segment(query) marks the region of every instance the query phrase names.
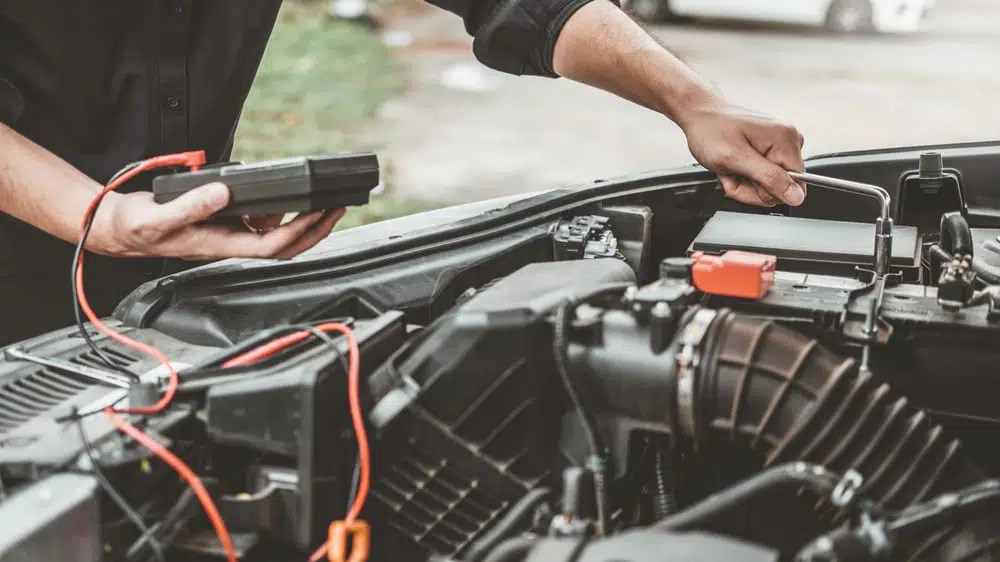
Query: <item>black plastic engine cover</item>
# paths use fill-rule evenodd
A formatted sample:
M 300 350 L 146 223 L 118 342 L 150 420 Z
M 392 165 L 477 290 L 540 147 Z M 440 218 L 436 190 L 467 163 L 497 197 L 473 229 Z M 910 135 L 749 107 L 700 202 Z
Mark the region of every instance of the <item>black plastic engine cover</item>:
M 778 256 L 779 268 L 785 271 L 835 274 L 853 277 L 855 267 L 871 268 L 873 264 L 875 223 L 862 223 L 719 211 L 709 220 L 690 246 L 689 251 L 702 251 L 715 254 L 730 250 L 754 251 Z M 893 243 L 891 264 L 894 270 L 901 271 L 907 280 L 915 280 L 919 273 L 920 257 L 917 228 L 909 226 L 896 226 L 893 230 Z
M 438 321 L 373 376 L 371 387 L 376 403 L 369 416 L 378 429 L 378 459 L 372 492 L 375 525 L 384 530 L 397 530 L 397 544 L 382 534 L 377 544 L 376 560 L 399 559 L 402 551 L 412 561 L 413 543 L 436 555 L 457 556 L 517 500 L 567 462 L 557 444 L 564 411 L 562 392 L 552 367 L 551 336 L 546 317 L 565 298 L 608 283 L 634 282 L 635 274 L 625 263 L 612 258 L 568 262 L 531 264 L 513 273 Z

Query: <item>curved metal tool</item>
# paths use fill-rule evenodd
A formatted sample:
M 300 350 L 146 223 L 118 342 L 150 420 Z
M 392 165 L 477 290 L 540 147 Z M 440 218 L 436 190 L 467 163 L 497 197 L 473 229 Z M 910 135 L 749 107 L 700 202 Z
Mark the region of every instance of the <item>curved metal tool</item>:
M 879 201 L 880 207 L 880 212 L 875 222 L 875 234 L 874 267 L 876 276 L 882 277 L 889 273 L 892 250 L 892 230 L 893 222 L 890 216 L 891 198 L 888 192 L 882 187 L 809 173 L 790 172 L 790 176 L 795 180 L 819 187 L 871 197 Z

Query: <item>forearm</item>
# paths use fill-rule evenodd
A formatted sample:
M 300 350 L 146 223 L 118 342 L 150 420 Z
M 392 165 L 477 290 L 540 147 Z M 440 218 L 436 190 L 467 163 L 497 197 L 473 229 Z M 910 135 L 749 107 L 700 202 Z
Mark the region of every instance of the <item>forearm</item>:
M 0 211 L 30 224 L 66 241 L 74 242 L 79 238 L 81 221 L 86 208 L 101 186 L 78 170 L 58 157 L 0 123 Z M 95 244 L 102 242 L 95 239 Z
M 661 113 L 683 126 L 691 113 L 706 105 L 717 103 L 720 97 L 713 87 L 658 43 L 636 23 L 616 6 L 605 0 L 595 0 L 580 9 L 567 21 L 556 43 L 553 62 L 555 70 L 561 76 L 602 89 Z

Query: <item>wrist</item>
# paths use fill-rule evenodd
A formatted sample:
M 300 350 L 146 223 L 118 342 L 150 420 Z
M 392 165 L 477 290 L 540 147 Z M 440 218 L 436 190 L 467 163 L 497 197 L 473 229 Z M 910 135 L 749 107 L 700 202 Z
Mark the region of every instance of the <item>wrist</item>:
M 136 253 L 119 234 L 115 225 L 118 205 L 120 205 L 124 195 L 112 192 L 105 196 L 97 210 L 92 227 L 85 246 L 88 251 L 101 255 L 114 256 L 125 256 L 136 255 Z
M 671 105 L 671 109 L 667 116 L 673 120 L 685 133 L 689 133 L 689 128 L 703 116 L 718 111 L 727 104 L 722 96 L 701 84 L 692 84 L 687 88 L 683 89 L 676 97 Z

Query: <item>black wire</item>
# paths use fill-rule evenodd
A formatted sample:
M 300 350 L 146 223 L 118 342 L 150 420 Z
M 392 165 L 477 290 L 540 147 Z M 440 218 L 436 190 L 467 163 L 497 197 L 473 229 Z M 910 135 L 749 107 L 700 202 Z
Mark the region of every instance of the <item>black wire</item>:
M 571 312 L 575 313 L 577 300 L 567 299 L 558 308 L 555 315 L 553 338 L 553 352 L 557 371 L 568 395 L 582 424 L 591 449 L 591 453 L 587 468 L 593 473 L 597 514 L 601 533 L 607 533 L 609 527 L 606 481 L 606 464 L 605 449 L 593 415 L 585 405 L 568 368 L 568 332 L 571 319 Z
M 161 546 L 154 536 L 148 526 L 144 523 L 139 515 L 128 503 L 114 487 L 103 472 L 94 455 L 91 444 L 84 429 L 81 417 L 76 415 L 75 419 L 79 434 L 83 443 L 85 452 L 91 465 L 94 475 L 98 480 L 101 486 L 128 519 L 134 524 L 141 534 L 141 538 L 147 538 L 157 560 L 165 562 L 165 558 Z
M 76 289 L 76 278 L 86 241 L 90 234 L 100 203 L 86 219 L 86 223 L 80 238 L 76 245 L 73 257 L 70 278 L 70 288 L 76 325 L 79 332 L 89 347 L 109 368 L 126 376 L 135 383 L 142 382 L 137 374 L 113 361 L 95 342 L 86 328 L 81 311 L 79 299 Z M 116 172 L 108 182 L 109 184 L 115 181 L 125 174 L 133 170 L 141 164 L 141 161 L 131 163 Z
M 598 456 L 603 456 L 604 446 L 599 433 L 596 428 L 596 422 L 588 409 L 584 405 L 578 390 L 569 371 L 567 354 L 568 342 L 567 333 L 570 321 L 570 310 L 575 308 L 575 301 L 567 300 L 562 303 L 556 311 L 554 323 L 553 351 L 557 370 L 564 387 L 583 426 L 592 454 Z
M 106 408 L 112 407 L 112 408 L 116 406 L 128 397 L 128 392 L 126 392 L 109 404 L 90 411 L 82 412 L 82 413 L 75 410 L 75 409 L 65 416 L 57 417 L 54 421 L 58 423 L 62 423 L 67 421 L 80 420 L 104 412 Z
M 312 325 L 306 324 L 291 324 L 288 328 L 307 331 L 325 343 L 329 349 L 331 349 L 337 357 L 343 367 L 345 374 L 349 371 L 349 365 L 348 361 L 338 347 L 336 341 L 324 332 Z

